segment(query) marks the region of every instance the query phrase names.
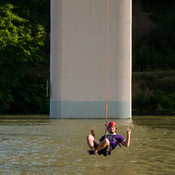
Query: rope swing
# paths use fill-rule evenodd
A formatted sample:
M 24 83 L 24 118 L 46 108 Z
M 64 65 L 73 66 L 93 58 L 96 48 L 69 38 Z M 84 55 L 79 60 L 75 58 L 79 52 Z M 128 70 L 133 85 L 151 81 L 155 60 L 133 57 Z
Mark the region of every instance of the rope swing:
M 106 41 L 106 105 L 105 114 L 106 118 L 105 116 L 105 122 L 107 126 L 107 117 L 108 109 L 108 105 L 107 101 L 108 101 L 107 97 L 108 85 L 108 33 L 109 19 L 109 0 L 107 0 L 107 31 L 106 38 L 107 36 Z

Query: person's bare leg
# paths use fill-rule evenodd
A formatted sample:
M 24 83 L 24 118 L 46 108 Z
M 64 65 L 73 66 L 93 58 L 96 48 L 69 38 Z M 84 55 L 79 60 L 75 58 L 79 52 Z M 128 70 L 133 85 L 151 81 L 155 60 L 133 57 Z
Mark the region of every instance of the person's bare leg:
M 94 139 L 95 139 L 92 135 L 88 135 L 87 138 L 87 142 L 89 146 L 92 151 L 95 151 L 94 144 Z
M 108 139 L 106 137 L 98 146 L 96 149 L 95 153 L 96 153 L 101 150 L 105 148 L 105 147 L 110 145 L 110 143 Z

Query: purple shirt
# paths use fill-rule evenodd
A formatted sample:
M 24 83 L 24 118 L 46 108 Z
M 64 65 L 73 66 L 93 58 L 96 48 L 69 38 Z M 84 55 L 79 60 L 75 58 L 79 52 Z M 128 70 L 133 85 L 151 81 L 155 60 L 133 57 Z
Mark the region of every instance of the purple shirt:
M 113 134 L 109 134 L 108 136 L 107 134 L 107 138 L 108 138 L 110 142 L 110 146 L 113 151 L 118 144 L 119 146 L 119 142 L 120 143 L 124 140 L 126 139 L 121 135 L 114 134 L 113 136 Z M 106 135 L 102 136 L 100 140 L 99 139 L 100 142 L 104 140 L 105 136 Z

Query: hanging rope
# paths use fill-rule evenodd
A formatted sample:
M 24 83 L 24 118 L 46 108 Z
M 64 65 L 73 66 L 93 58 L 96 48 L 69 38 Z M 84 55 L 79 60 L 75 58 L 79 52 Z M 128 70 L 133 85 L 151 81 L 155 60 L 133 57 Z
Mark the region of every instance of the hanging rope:
M 106 38 L 107 36 L 106 40 L 107 44 L 106 42 L 106 104 L 105 117 L 106 115 L 105 119 L 106 125 L 107 123 L 107 117 L 108 107 L 107 98 L 108 84 L 108 33 L 109 19 L 109 0 L 107 0 L 107 33 Z

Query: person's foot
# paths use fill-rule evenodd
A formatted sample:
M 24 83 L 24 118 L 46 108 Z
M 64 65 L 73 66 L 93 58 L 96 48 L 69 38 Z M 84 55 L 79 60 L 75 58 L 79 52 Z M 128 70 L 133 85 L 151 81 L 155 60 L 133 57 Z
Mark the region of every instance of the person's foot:
M 88 150 L 88 153 L 91 155 L 95 155 L 96 154 L 96 150 L 92 151 L 94 150 Z

